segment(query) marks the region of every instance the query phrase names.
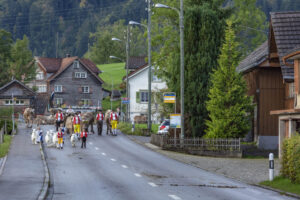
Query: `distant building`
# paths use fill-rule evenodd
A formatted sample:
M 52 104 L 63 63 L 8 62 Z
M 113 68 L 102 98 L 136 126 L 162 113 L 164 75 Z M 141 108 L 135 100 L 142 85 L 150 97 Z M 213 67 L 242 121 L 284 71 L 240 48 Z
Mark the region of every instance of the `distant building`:
M 19 113 L 23 113 L 24 109 L 28 107 L 30 107 L 34 108 L 35 99 L 36 97 L 36 93 L 31 89 L 18 80 L 13 80 L 11 81 L 0 88 L 0 108 L 14 106 L 14 111 Z
M 102 86 L 103 82 L 99 76 L 101 72 L 93 62 L 84 58 L 72 57 L 68 57 L 62 58 L 53 58 L 35 57 L 34 59 L 37 70 L 36 79 L 27 84 L 28 86 L 37 90 L 38 95 L 37 102 L 40 112 L 44 112 L 49 103 L 50 96 L 54 91 L 53 106 L 56 107 L 66 106 L 81 107 L 97 107 L 102 105 L 103 93 Z
M 147 64 L 145 60 L 146 60 L 146 56 L 131 56 L 128 61 L 128 66 L 129 66 L 128 68 L 130 72 L 134 71 L 140 67 L 141 66 L 145 66 L 143 65 Z M 125 64 L 125 69 L 127 69 L 127 67 Z

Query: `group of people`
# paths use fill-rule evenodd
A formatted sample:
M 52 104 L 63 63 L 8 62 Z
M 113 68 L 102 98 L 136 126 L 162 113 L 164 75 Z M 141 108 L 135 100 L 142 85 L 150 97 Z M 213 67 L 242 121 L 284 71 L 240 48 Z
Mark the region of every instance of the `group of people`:
M 73 125 L 74 135 L 75 133 L 79 139 L 79 135 L 82 141 L 81 146 L 81 148 L 86 148 L 86 143 L 88 135 L 88 128 L 84 128 L 82 132 L 81 129 L 81 119 L 80 112 L 78 112 L 73 116 L 72 123 L 73 121 Z M 55 116 L 56 121 L 55 121 L 58 140 L 58 145 L 60 149 L 63 149 L 65 128 L 63 126 L 64 120 L 64 116 L 60 109 L 58 110 Z M 105 118 L 103 112 L 102 114 L 102 109 L 98 109 L 96 116 L 96 121 L 98 133 L 98 135 L 102 135 L 103 126 L 104 120 Z M 112 135 L 117 135 L 117 126 L 119 118 L 119 114 L 116 112 L 112 111 L 110 115 L 110 119 L 112 132 Z M 70 108 L 66 111 L 70 110 Z

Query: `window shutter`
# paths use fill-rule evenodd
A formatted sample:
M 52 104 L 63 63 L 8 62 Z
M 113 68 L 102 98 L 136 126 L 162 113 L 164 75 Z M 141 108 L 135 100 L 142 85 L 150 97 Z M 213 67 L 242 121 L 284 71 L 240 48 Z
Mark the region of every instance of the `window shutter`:
M 78 87 L 78 92 L 81 93 L 82 93 L 82 87 Z
M 156 93 L 155 92 L 151 92 L 151 103 L 156 103 L 154 101 Z
M 136 93 L 136 102 L 139 103 L 140 103 L 140 92 L 138 90 Z
M 89 93 L 93 93 L 93 88 L 89 86 Z

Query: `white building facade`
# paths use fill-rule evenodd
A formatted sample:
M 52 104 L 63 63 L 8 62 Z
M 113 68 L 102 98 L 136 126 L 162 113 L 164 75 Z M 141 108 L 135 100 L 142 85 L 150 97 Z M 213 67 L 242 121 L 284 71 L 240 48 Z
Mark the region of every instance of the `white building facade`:
M 130 106 L 129 104 L 130 120 L 133 121 L 136 116 L 147 116 L 148 110 L 148 76 L 149 66 L 145 65 L 145 66 L 140 67 L 136 70 L 134 72 L 130 73 L 128 78 L 129 92 Z M 155 92 L 160 92 L 160 90 L 168 88 L 167 87 L 166 82 L 158 78 L 152 72 L 152 93 Z M 160 123 L 161 119 L 159 111 L 159 105 L 154 102 L 156 101 L 152 101 L 151 111 L 152 115 L 152 122 L 155 123 Z

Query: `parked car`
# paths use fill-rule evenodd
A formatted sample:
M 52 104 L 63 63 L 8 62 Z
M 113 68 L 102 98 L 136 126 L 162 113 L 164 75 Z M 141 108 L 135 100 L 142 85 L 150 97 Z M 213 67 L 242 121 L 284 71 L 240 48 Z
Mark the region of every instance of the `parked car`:
M 158 134 L 167 134 L 169 133 L 170 123 L 170 119 L 165 119 L 160 125 L 158 128 Z

